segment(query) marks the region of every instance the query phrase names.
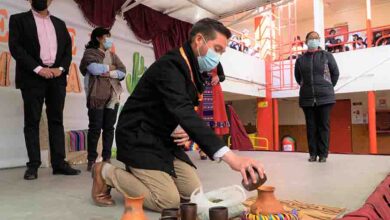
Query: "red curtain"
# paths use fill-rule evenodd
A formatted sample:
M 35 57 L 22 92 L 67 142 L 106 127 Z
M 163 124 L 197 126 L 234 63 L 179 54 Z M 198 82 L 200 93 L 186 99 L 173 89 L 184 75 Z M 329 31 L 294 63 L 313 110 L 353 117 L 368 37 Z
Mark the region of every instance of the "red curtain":
M 178 20 L 141 4 L 126 12 L 124 16 L 130 27 L 135 34 L 138 39 L 143 42 L 152 42 L 154 49 L 156 60 L 170 50 L 177 47 L 181 46 L 188 38 L 189 32 L 192 28 L 192 24 Z
M 240 120 L 237 114 L 231 105 L 228 105 L 228 109 L 230 114 L 230 122 L 231 128 L 230 126 L 231 140 L 231 149 L 244 150 L 253 150 L 253 146 L 247 134 L 245 129 Z
M 192 24 L 178 20 L 141 4 L 124 13 L 124 17 L 132 30 L 140 41 L 153 44 L 156 60 L 170 50 L 180 46 L 188 39 L 189 32 L 192 28 Z M 88 22 L 93 26 L 99 26 L 107 28 L 111 28 L 115 21 L 116 14 L 120 12 L 121 7 L 125 2 L 127 0 L 74 0 L 79 6 Z
M 115 21 L 116 14 L 120 11 L 121 7 L 125 2 L 127 0 L 74 0 L 82 11 L 84 16 L 90 25 L 95 26 L 93 27 L 99 26 L 111 29 Z

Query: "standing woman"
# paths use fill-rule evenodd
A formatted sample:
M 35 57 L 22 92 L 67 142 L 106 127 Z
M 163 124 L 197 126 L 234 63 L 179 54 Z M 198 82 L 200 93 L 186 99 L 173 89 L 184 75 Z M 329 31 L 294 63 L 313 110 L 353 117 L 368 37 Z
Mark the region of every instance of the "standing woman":
M 300 86 L 299 101 L 299 106 L 303 109 L 305 116 L 307 128 L 307 135 L 310 157 L 308 162 L 315 162 L 317 159 L 317 155 L 319 158 L 319 162 L 325 162 L 328 155 L 329 143 L 329 118 L 331 109 L 335 102 L 335 96 L 334 87 L 337 83 L 339 76 L 339 72 L 337 64 L 332 54 L 323 50 L 319 47 L 320 43 L 320 38 L 318 33 L 313 31 L 306 34 L 306 42 L 308 49 L 306 53 L 297 59 L 295 66 L 295 79 Z
M 88 165 L 87 170 L 90 171 L 98 155 L 97 150 L 98 140 L 103 129 L 103 148 L 102 153 L 103 161 L 110 162 L 112 145 L 114 136 L 114 126 L 116 119 L 122 88 L 120 82 L 125 76 L 126 68 L 116 54 L 110 51 L 113 44 L 109 30 L 99 27 L 93 30 L 90 41 L 87 46 L 80 64 L 80 70 L 85 78 L 85 87 L 87 99 L 87 104 L 89 120 L 88 141 Z

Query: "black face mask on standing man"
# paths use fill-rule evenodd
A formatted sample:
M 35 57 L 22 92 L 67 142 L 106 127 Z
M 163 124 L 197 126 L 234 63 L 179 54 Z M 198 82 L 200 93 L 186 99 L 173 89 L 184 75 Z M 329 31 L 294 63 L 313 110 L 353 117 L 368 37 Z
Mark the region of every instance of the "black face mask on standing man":
M 32 0 L 32 5 L 33 9 L 35 9 L 37 11 L 42 11 L 46 10 L 48 6 L 47 5 L 47 0 Z

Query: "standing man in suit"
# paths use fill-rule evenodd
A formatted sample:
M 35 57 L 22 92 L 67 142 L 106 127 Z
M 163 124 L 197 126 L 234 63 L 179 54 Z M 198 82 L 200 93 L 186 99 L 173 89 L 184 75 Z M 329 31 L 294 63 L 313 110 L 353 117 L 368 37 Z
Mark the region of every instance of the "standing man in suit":
M 48 6 L 51 4 L 52 0 L 28 0 L 33 8 L 29 11 L 10 16 L 9 29 L 9 48 L 13 57 L 16 61 L 16 87 L 21 89 L 22 96 L 24 104 L 24 131 L 25 139 L 29 160 L 25 174 L 23 179 L 32 180 L 38 178 L 37 171 L 41 164 L 39 136 L 39 124 L 41 116 L 43 104 L 45 101 L 48 121 L 51 162 L 53 170 L 53 174 L 74 175 L 78 175 L 80 171 L 72 168 L 65 160 L 65 143 L 63 121 L 63 110 L 65 101 L 66 91 L 67 76 L 72 57 L 71 50 L 71 39 L 64 22 L 58 18 L 51 15 L 48 10 Z

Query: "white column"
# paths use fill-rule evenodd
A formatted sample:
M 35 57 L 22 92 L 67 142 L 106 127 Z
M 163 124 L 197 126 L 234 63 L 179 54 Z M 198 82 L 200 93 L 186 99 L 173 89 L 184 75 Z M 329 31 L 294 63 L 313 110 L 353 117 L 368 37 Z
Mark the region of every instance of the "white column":
M 320 45 L 324 50 L 325 46 L 325 39 L 324 28 L 325 30 L 324 21 L 324 1 L 322 0 L 313 0 L 314 27 L 314 32 L 315 30 L 318 34 L 319 33 L 321 41 Z
M 371 0 L 366 0 L 366 9 L 367 13 L 366 11 L 367 15 L 365 16 L 367 16 L 367 20 L 371 20 Z

